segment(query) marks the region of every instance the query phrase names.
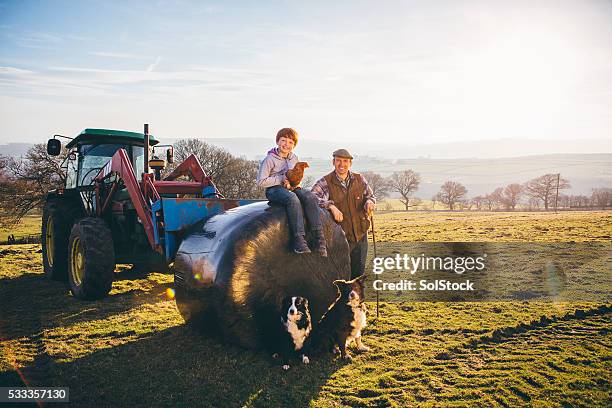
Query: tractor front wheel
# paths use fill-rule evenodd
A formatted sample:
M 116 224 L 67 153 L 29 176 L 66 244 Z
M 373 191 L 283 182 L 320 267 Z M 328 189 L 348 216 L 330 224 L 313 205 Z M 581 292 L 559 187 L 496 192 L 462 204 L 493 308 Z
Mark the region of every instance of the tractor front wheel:
M 100 218 L 88 217 L 82 219 L 75 223 L 70 234 L 68 250 L 68 281 L 71 293 L 77 298 L 91 300 L 104 298 L 111 290 L 115 265 L 115 257 L 111 232 L 105 221 Z
M 71 230 L 73 223 L 83 214 L 79 203 L 67 198 L 63 199 L 49 198 L 45 204 L 43 212 L 41 241 L 44 273 L 47 278 L 51 280 L 66 281 L 68 274 L 68 243 Z

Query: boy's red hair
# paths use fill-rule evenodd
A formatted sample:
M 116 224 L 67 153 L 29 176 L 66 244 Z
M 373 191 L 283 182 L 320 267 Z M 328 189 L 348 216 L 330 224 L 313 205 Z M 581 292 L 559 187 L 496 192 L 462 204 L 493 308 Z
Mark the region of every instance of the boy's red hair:
M 298 132 L 292 128 L 284 128 L 280 130 L 279 130 L 276 136 L 276 142 L 278 142 L 281 137 L 289 138 L 289 139 L 293 140 L 295 145 L 297 145 L 298 141 Z

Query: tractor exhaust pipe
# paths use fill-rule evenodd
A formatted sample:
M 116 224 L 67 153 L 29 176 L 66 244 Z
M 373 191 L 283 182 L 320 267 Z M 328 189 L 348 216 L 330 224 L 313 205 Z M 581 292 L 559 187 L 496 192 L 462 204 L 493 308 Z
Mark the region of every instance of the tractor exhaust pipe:
M 143 173 L 149 173 L 149 147 L 150 141 L 149 128 L 149 124 L 144 124 L 144 168 Z

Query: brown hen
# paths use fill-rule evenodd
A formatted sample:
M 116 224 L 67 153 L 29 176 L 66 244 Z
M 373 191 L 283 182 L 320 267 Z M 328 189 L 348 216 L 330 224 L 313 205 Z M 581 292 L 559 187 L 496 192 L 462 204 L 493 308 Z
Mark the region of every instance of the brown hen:
M 301 182 L 303 178 L 304 174 L 304 169 L 309 167 L 309 164 L 306 162 L 297 162 L 293 168 L 287 171 L 286 176 L 290 184 L 292 189 L 296 188 Z

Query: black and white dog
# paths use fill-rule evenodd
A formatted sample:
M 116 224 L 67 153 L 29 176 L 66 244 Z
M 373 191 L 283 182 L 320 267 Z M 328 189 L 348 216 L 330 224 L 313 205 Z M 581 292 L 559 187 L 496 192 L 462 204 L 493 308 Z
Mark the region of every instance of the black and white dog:
M 283 299 L 281 309 L 280 324 L 280 331 L 277 344 L 277 353 L 274 355 L 282 358 L 283 369 L 286 370 L 290 369 L 289 360 L 299 356 L 304 364 L 308 364 L 309 360 L 308 356 L 302 353 L 304 344 L 312 329 L 311 318 L 308 305 L 308 300 L 299 296 L 292 296 Z
M 343 358 L 352 359 L 347 348 L 354 340 L 359 351 L 364 352 L 370 349 L 361 342 L 361 332 L 366 326 L 367 309 L 364 300 L 365 274 L 350 281 L 340 280 L 333 281 L 339 292 L 338 297 L 314 328 L 303 351 L 309 355 L 321 352 L 332 352 L 339 348 Z

